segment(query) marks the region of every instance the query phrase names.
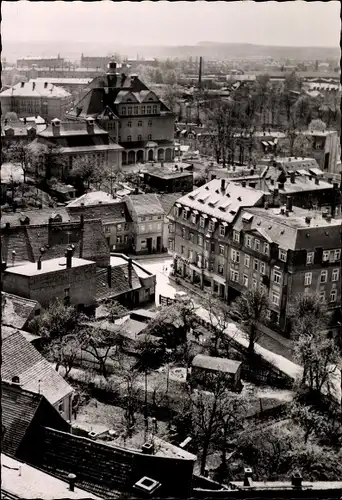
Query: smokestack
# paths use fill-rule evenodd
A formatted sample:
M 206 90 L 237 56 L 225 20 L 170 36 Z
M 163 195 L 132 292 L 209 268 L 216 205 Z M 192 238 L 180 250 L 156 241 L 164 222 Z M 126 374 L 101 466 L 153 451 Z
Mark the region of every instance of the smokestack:
M 293 208 L 292 207 L 292 200 L 290 196 L 287 196 L 286 201 L 286 209 L 288 212 L 292 212 Z
M 226 186 L 225 185 L 225 179 L 221 179 L 221 190 L 224 191 Z
M 202 84 L 202 56 L 200 56 L 199 65 L 199 74 L 198 83 L 198 87 L 201 88 Z
M 68 476 L 69 487 L 69 491 L 74 492 L 74 491 L 76 476 L 75 474 L 70 473 Z
M 107 279 L 108 287 L 111 288 L 112 286 L 112 269 L 111 265 L 108 265 L 107 268 Z
M 128 279 L 129 287 L 132 288 L 132 267 L 133 269 L 132 260 L 130 257 L 128 260 Z

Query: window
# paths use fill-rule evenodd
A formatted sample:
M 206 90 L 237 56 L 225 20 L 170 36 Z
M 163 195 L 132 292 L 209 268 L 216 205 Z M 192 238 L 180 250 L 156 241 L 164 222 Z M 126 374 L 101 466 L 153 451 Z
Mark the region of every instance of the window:
M 200 227 L 203 228 L 205 227 L 205 219 L 202 217 L 200 217 Z
M 130 115 L 132 114 L 132 106 L 128 106 L 127 111 L 129 116 Z
M 128 121 L 127 124 L 128 127 L 132 127 L 132 122 L 130 121 Z
M 186 237 L 186 232 L 185 228 L 182 228 L 182 238 L 185 239 Z
M 336 302 L 337 294 L 336 290 L 332 290 L 330 294 L 329 302 Z
M 147 248 L 147 242 L 144 238 L 144 240 L 141 240 L 141 249 L 143 249 Z
M 145 232 L 145 225 L 141 225 L 140 228 L 141 232 Z
M 36 309 L 34 312 L 35 317 L 36 316 L 39 316 L 40 314 L 40 309 Z
M 169 224 L 168 227 L 169 233 L 173 233 L 174 231 L 174 225 L 173 224 Z
M 152 140 L 152 136 L 150 133 L 148 136 L 148 140 Z
M 161 230 L 161 223 L 157 223 L 157 230 Z
M 259 239 L 255 239 L 254 244 L 254 249 L 257 251 L 261 250 L 260 249 L 260 241 Z
M 139 106 L 134 106 L 134 114 L 137 115 L 138 115 L 139 108 L 137 107 Z
M 339 260 L 341 256 L 341 251 L 342 250 L 338 249 L 334 251 L 334 260 Z
M 215 252 L 216 248 L 215 242 L 211 242 L 210 244 L 210 248 L 211 252 Z
M 198 245 L 203 246 L 203 239 L 202 235 L 198 235 Z
M 225 249 L 224 245 L 219 245 L 219 253 L 220 255 L 224 255 L 224 249 Z
M 266 267 L 264 262 L 260 262 L 260 273 L 264 275 L 265 275 L 265 271 Z
M 65 288 L 64 291 L 65 292 L 64 303 L 67 306 L 71 305 L 70 304 L 70 288 Z
M 271 299 L 273 304 L 278 305 L 279 305 L 280 301 L 280 295 L 277 293 L 273 291 L 272 294 L 272 299 Z
M 232 269 L 230 271 L 230 277 L 231 281 L 236 282 L 240 281 L 239 280 L 239 272 L 236 271 Z
M 236 242 L 240 242 L 240 234 L 239 232 L 234 230 L 233 233 L 233 240 Z
M 196 216 L 197 215 L 193 214 L 191 216 L 191 222 L 194 224 L 196 224 Z
M 194 240 L 194 233 L 190 232 L 189 234 L 189 238 L 190 242 L 192 242 L 193 244 Z
M 208 230 L 212 232 L 215 230 L 215 224 L 214 222 L 210 220 L 209 223 L 209 225 Z
M 224 269 L 222 265 L 218 265 L 218 274 L 223 275 Z
M 240 252 L 235 250 L 236 249 L 231 249 L 231 260 L 234 262 L 239 263 L 240 261 Z
M 326 283 L 327 281 L 327 276 L 328 272 L 326 270 L 322 270 L 324 271 L 321 271 L 320 279 L 320 283 Z
M 339 280 L 339 269 L 334 269 L 332 273 L 332 281 L 334 282 Z
M 124 107 L 126 106 L 122 107 L 121 112 L 122 115 L 126 115 L 126 107 Z
M 169 239 L 168 242 L 168 248 L 171 250 L 169 251 L 174 251 L 174 241 L 171 239 Z
M 285 250 L 281 249 L 279 249 L 279 259 L 284 262 L 286 262 L 287 258 L 287 252 Z
M 197 253 L 196 259 L 196 263 L 197 267 L 202 268 L 202 255 L 198 254 Z
M 117 236 L 116 242 L 119 244 L 123 243 L 122 242 L 122 236 Z
M 58 407 L 58 411 L 59 413 L 63 413 L 64 411 L 64 401 L 60 401 L 62 402 L 59 402 Z
M 138 139 L 137 137 L 138 141 L 142 141 L 142 135 L 138 135 Z
M 118 138 L 118 142 L 121 142 L 121 136 L 119 134 Z
M 259 261 L 258 259 L 254 259 L 253 263 L 253 267 L 254 271 L 259 271 Z
M 188 253 L 188 257 L 190 261 L 193 261 L 193 250 L 190 250 L 189 248 Z
M 110 233 L 111 231 L 111 230 L 110 226 L 105 226 L 104 229 L 105 234 L 106 233 Z
M 325 262 L 329 261 L 329 259 L 330 251 L 323 251 L 323 255 L 322 259 L 324 263 Z
M 128 135 L 127 137 L 127 141 L 130 142 L 132 140 L 131 135 Z
M 243 285 L 246 287 L 248 287 L 248 275 L 245 275 L 244 273 L 243 278 Z
M 269 255 L 269 245 L 268 243 L 264 243 L 264 253 L 265 255 Z
M 143 216 L 139 218 L 141 219 L 140 220 L 141 222 L 146 220 L 147 219 Z
M 138 121 L 138 127 L 142 127 L 142 121 Z
M 223 237 L 225 236 L 225 227 L 224 225 L 220 225 L 219 232 L 220 236 Z
M 153 105 L 153 111 L 152 109 L 153 114 L 157 114 L 157 105 Z
M 185 252 L 185 247 L 183 246 L 181 246 L 181 254 L 184 254 Z
M 174 207 L 174 216 L 177 217 L 178 217 L 179 213 L 179 211 L 178 207 Z
M 148 126 L 151 127 L 152 125 L 152 120 L 149 120 L 148 122 Z
M 143 106 L 145 105 L 141 106 L 141 114 L 145 114 L 145 106 Z
M 244 258 L 244 265 L 249 268 L 250 266 L 250 257 L 249 255 L 245 255 Z
M 185 210 L 183 210 L 183 219 L 186 220 L 187 218 L 187 211 Z
M 310 271 L 309 273 L 305 273 L 304 282 L 304 286 L 310 286 L 312 283 L 312 274 Z
M 254 277 L 253 282 L 253 289 L 256 290 L 257 290 L 258 284 L 256 279 Z
M 151 106 L 147 106 L 147 114 L 151 114 Z
M 247 247 L 251 248 L 251 244 L 252 240 L 251 236 L 246 236 L 246 243 L 245 243 Z
M 128 235 L 125 235 L 124 238 L 124 243 L 127 244 L 128 242 Z
M 277 284 L 281 284 L 282 278 L 282 273 L 280 271 L 274 270 L 273 273 L 273 281 Z
M 314 252 L 308 252 L 307 254 L 306 265 L 309 265 L 313 263 L 314 259 Z
M 325 291 L 321 291 L 319 294 L 319 298 L 321 302 L 325 302 L 326 298 L 326 294 Z
M 208 240 L 205 240 L 205 250 L 208 251 L 210 250 L 210 245 Z

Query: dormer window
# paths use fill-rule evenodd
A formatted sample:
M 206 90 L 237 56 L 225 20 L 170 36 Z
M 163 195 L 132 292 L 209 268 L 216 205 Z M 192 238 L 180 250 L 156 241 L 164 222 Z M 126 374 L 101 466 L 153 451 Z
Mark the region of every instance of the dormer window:
M 252 244 L 252 240 L 251 236 L 247 235 L 246 238 L 245 243 L 246 247 L 251 248 Z
M 280 260 L 284 262 L 288 261 L 287 260 L 287 251 L 283 250 L 284 249 L 279 249 L 279 260 Z
M 233 241 L 238 242 L 239 244 L 240 240 L 240 232 L 239 232 L 235 230 L 233 232 Z
M 224 225 L 220 225 L 219 233 L 221 237 L 224 237 L 225 235 L 225 227 Z
M 186 220 L 187 218 L 187 212 L 184 208 L 183 210 L 183 219 Z
M 203 228 L 205 227 L 205 218 L 201 217 L 200 218 L 200 227 Z
M 213 232 L 215 229 L 215 224 L 211 219 L 209 222 L 208 230 L 211 232 Z

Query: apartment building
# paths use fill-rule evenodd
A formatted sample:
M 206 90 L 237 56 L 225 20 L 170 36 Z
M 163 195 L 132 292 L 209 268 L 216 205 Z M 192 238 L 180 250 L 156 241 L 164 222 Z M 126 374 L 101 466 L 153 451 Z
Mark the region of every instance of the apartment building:
M 124 73 L 119 73 L 115 62 L 110 62 L 107 73 L 94 79 L 88 86 L 90 90 L 76 104 L 65 116 L 69 121 L 84 121 L 91 116 L 103 128 L 108 131 L 109 135 L 124 148 L 122 159 L 123 164 L 131 164 L 148 161 L 159 160 L 171 161 L 174 156 L 174 127 L 175 119 L 174 115 L 160 99 L 135 75 L 128 76 Z
M 263 202 L 263 193 L 255 189 L 241 186 L 223 179 L 215 179 L 207 184 L 178 199 L 169 215 L 169 229 L 170 233 L 169 250 L 174 254 L 174 262 L 173 273 L 181 280 L 186 280 L 208 292 L 217 294 L 226 300 L 230 300 L 227 280 L 228 270 L 229 241 L 228 236 L 233 223 L 241 208 L 246 207 L 261 206 Z
M 341 302 L 341 221 L 330 217 L 324 218 L 321 214 L 293 206 L 288 198 L 288 205 L 283 208 L 259 208 L 253 207 L 241 210 L 237 217 L 228 237 L 228 252 L 227 281 L 231 297 L 249 289 L 262 289 L 269 295 L 270 307 L 268 314 L 269 327 L 290 335 L 289 306 L 297 296 L 308 292 L 318 294 L 321 300 L 327 304 L 332 328 L 336 325 Z
M 63 117 L 71 105 L 73 98 L 71 94 L 63 88 L 44 81 L 32 81 L 28 82 L 20 82 L 0 93 L 0 100 L 3 116 L 8 112 L 15 112 L 18 117 L 36 116 L 40 116 L 45 120 L 50 120 Z
M 30 56 L 23 58 L 17 60 L 17 68 L 23 68 L 35 66 L 40 67 L 48 67 L 50 68 L 61 67 L 65 64 L 65 60 L 58 55 L 57 57 L 35 57 Z

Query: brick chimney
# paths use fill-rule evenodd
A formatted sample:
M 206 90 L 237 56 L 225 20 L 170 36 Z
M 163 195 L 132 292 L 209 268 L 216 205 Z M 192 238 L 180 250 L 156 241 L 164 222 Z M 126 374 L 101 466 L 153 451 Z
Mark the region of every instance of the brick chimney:
M 129 287 L 132 288 L 132 268 L 133 270 L 132 260 L 130 257 L 128 260 L 128 279 Z
M 225 179 L 221 179 L 221 190 L 224 191 L 225 191 L 226 186 L 225 181 Z
M 69 491 L 74 492 L 76 476 L 75 474 L 70 473 L 68 476 L 69 487 Z
M 286 201 L 286 209 L 288 212 L 292 212 L 293 211 L 292 200 L 290 196 L 287 196 Z
M 66 268 L 69 269 L 72 267 L 72 259 L 73 249 L 70 247 L 68 247 L 66 251 Z

